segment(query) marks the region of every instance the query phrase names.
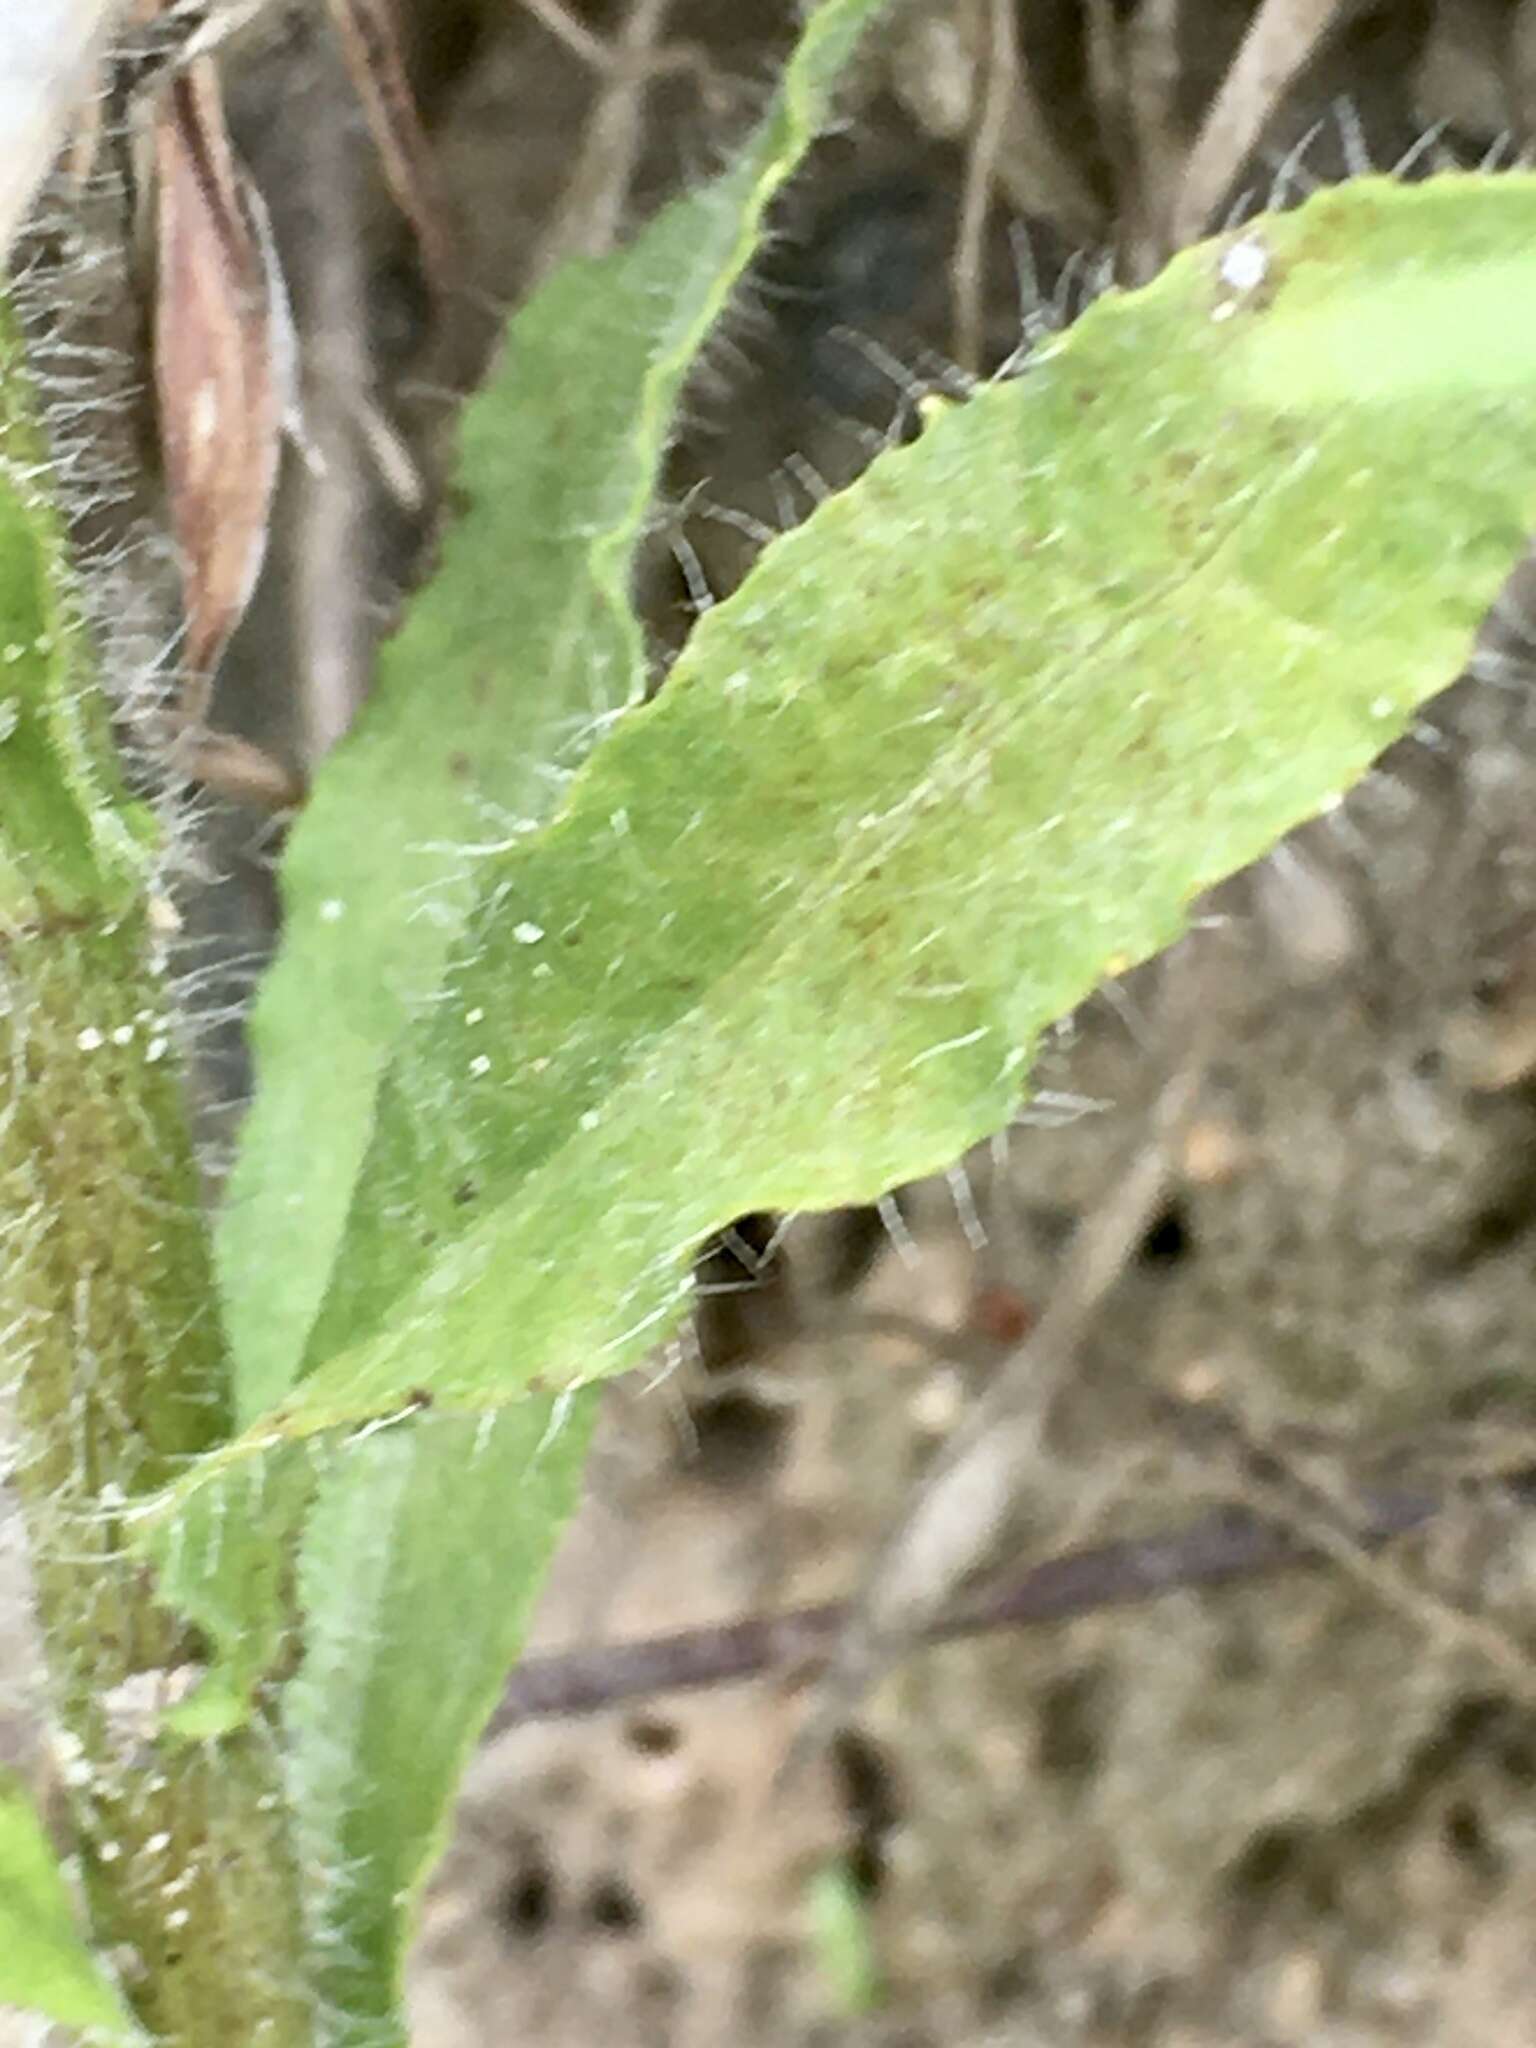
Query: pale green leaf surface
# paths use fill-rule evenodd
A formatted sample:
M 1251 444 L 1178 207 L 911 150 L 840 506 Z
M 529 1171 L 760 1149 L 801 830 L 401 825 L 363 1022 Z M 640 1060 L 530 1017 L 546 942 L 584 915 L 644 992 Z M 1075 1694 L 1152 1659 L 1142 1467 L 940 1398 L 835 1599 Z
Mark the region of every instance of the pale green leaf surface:
M 1375 392 L 1382 362 L 1340 346 L 1381 280 L 1453 301 L 1482 264 L 1506 265 L 1536 237 L 1536 180 L 1353 185 L 1263 225 L 1271 256 L 1263 290 L 1234 305 L 1211 247 L 1189 252 L 1147 291 L 1102 302 L 1022 378 L 947 414 L 769 551 L 740 593 L 705 617 L 666 689 L 596 751 L 549 831 L 482 864 L 478 904 L 440 999 L 417 1023 L 397 1059 L 306 1378 L 265 1428 L 299 1434 L 402 1406 L 415 1388 L 466 1408 L 502 1403 L 536 1371 L 558 1386 L 633 1363 L 683 1306 L 691 1248 L 735 1213 L 856 1201 L 947 1162 L 1016 1107 L 1035 1037 L 1112 967 L 1147 955 L 1177 934 L 1189 900 L 1349 785 L 1425 696 L 1452 677 L 1527 532 L 1536 477 L 1536 410 L 1500 371 L 1483 384 L 1470 331 L 1459 376 L 1420 394 L 1400 377 L 1388 416 Z M 1308 398 L 1320 349 L 1339 394 L 1325 409 Z
M 254 1688 L 279 1665 L 287 1649 L 292 1620 L 290 1575 L 299 1535 L 332 1449 L 324 1443 L 276 1446 L 269 1456 L 236 1464 L 216 1487 L 196 1488 L 185 1501 L 166 1498 L 150 1503 L 135 1532 L 139 1549 L 156 1567 L 161 1600 L 202 1630 L 215 1654 L 208 1672 L 190 1696 L 165 1715 L 166 1729 L 188 1740 L 209 1740 L 245 1723 Z
M 591 1421 L 592 1395 L 541 1396 L 477 1418 L 415 1412 L 373 1432 L 273 1446 L 264 1458 L 237 1463 L 181 1500 L 166 1499 L 139 1539 L 158 1569 L 162 1597 L 205 1629 L 217 1659 L 195 1694 L 166 1718 L 170 1732 L 198 1741 L 245 1721 L 252 1689 L 302 1652 L 282 1691 L 287 1787 L 296 1850 L 305 1875 L 306 1973 L 326 2019 L 327 2048 L 379 2048 L 404 2038 L 398 2008 L 400 1971 L 420 1883 L 442 1843 L 456 1783 L 521 1644 L 531 1604 L 577 1494 Z
M 550 1400 L 531 1399 L 484 1419 L 423 1417 L 350 1446 L 322 1481 L 303 1538 L 297 1589 L 306 1631 L 303 1663 L 283 1694 L 290 1796 L 300 1857 L 310 1881 L 306 1907 L 313 1979 L 322 2009 L 335 2016 L 330 2040 L 374 2044 L 393 2039 L 401 1970 L 416 1894 L 434 1850 L 441 1847 L 459 1774 L 521 1643 L 528 1613 L 580 1483 L 592 1398 L 584 1395 L 552 1415 Z
M 13 2005 L 120 2041 L 137 2042 L 144 2038 L 83 1938 L 63 1875 L 29 1796 L 14 1776 L 0 1771 L 0 2006 Z
M 413 1007 L 433 992 L 475 898 L 480 848 L 545 820 L 571 768 L 614 712 L 642 693 L 643 653 L 626 586 L 684 374 L 751 255 L 764 209 L 825 118 L 831 87 L 881 0 L 822 0 L 803 33 L 771 108 L 727 174 L 672 207 L 618 256 L 563 268 L 515 319 L 491 385 L 465 409 L 457 493 L 469 507 L 444 542 L 440 566 L 383 655 L 375 699 L 322 773 L 284 859 L 285 942 L 252 1024 L 260 1087 L 244 1132 L 221 1237 L 222 1283 L 245 1416 L 279 1399 L 295 1376 L 341 1240 L 353 1186 L 373 1127 L 378 1087 Z

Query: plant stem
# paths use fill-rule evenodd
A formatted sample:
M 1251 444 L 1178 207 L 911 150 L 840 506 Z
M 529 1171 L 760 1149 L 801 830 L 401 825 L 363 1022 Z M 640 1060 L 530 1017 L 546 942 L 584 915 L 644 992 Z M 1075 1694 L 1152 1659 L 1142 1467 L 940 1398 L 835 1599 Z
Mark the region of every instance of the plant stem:
M 194 1634 L 157 1602 L 152 1574 L 127 1542 L 125 1516 L 231 1427 L 229 1380 L 174 1039 L 151 917 L 149 867 L 127 851 L 134 836 L 114 783 L 86 641 L 77 624 L 52 486 L 60 473 L 36 440 L 17 344 L 0 322 L 0 603 L 11 689 L 0 840 L 0 1356 L 49 1680 L 51 1736 L 69 1806 L 90 1926 L 138 2019 L 164 2048 L 206 2048 L 220 2042 L 310 2048 L 316 2023 L 304 1988 L 301 1891 L 290 1846 L 276 1723 L 263 1712 L 222 1740 L 193 1743 L 160 1732 L 160 1712 L 195 1681 L 202 1653 Z
M 120 1514 L 228 1427 L 226 1378 L 195 1172 L 142 916 L 92 929 L 13 929 L 0 943 L 5 998 L 0 1023 L 0 1224 L 10 1242 L 0 1278 L 0 1321 L 7 1364 L 19 1364 L 15 1401 L 22 1446 L 18 1470 L 52 1687 L 60 1771 L 69 1792 L 93 1933 L 119 1967 L 127 2000 L 158 2040 L 197 2048 L 234 2039 L 284 2048 L 313 2038 L 300 1980 L 298 1887 L 286 1848 L 278 1750 L 263 1720 L 216 1743 L 184 1744 L 155 1734 L 156 1716 L 196 1674 L 198 1645 L 156 1602 L 150 1576 L 125 1543 Z

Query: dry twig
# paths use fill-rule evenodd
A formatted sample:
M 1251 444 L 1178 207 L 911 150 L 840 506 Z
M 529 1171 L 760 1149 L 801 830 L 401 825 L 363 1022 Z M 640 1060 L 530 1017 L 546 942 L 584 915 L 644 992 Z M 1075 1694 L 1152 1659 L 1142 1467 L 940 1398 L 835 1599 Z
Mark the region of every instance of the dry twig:
M 1187 163 L 1171 221 L 1171 246 L 1180 248 L 1202 236 L 1289 86 L 1348 8 L 1353 0 L 1263 0 L 1210 110 Z
M 389 0 L 330 0 L 330 10 L 354 89 L 361 100 L 391 193 L 416 234 L 426 275 L 440 291 L 455 281 L 456 265 L 447 207 L 440 190 L 435 164 L 418 114 Z
M 556 218 L 539 251 L 535 275 L 542 277 L 571 255 L 600 256 L 613 246 L 623 223 L 644 138 L 645 100 L 654 54 L 673 0 L 633 0 L 613 47 L 615 55 L 590 116 L 580 157 L 569 181 Z M 543 19 L 551 0 L 526 0 Z
M 622 42 L 610 44 L 597 35 L 560 0 L 521 0 L 521 4 L 572 53 L 593 70 L 610 77 L 617 74 L 650 78 L 678 72 L 695 74 L 708 86 L 718 82 L 706 50 L 695 42 L 680 40 L 654 45 L 633 53 Z
M 989 51 L 982 108 L 969 150 L 951 270 L 954 313 L 954 354 L 961 369 L 973 376 L 981 369 L 985 274 L 985 237 L 1006 126 L 1019 89 L 1020 71 L 1015 0 L 989 0 Z
M 925 1642 L 952 1640 L 1004 1628 L 1044 1625 L 1160 1597 L 1172 1591 L 1215 1586 L 1327 1561 L 1330 1551 L 1297 1528 L 1294 1514 L 1273 1520 L 1244 1509 L 1224 1507 L 1171 1532 L 1062 1552 L 1016 1577 L 998 1580 L 937 1617 L 920 1633 Z M 830 1603 L 633 1641 L 531 1655 L 516 1666 L 485 1732 L 488 1740 L 528 1721 L 584 1715 L 671 1690 L 698 1689 L 772 1673 L 794 1673 L 829 1656 L 848 1626 L 849 1608 Z M 1347 1538 L 1350 1565 L 1371 1564 L 1370 1552 L 1427 1524 L 1445 1505 L 1433 1492 L 1406 1488 L 1362 1493 Z M 1513 1503 L 1527 1507 L 1536 1502 L 1536 1471 L 1511 1475 L 1502 1490 Z
M 1038 1323 L 1008 1361 L 918 1487 L 899 1524 L 882 1547 L 844 1628 L 816 1702 L 790 1759 L 791 1769 L 826 1738 L 894 1657 L 924 1632 L 965 1577 L 986 1558 L 1000 1534 L 1015 1496 L 1017 1473 L 1040 1439 L 1095 1314 L 1144 1234 L 1169 1183 L 1171 1146 L 1193 1100 L 1198 1077 L 1193 1061 L 1169 1082 L 1154 1111 L 1151 1133 L 1101 1205 L 1084 1218 L 1066 1254 L 1061 1276 Z
M 1132 18 L 1125 33 L 1126 111 L 1131 122 L 1135 172 L 1132 191 L 1124 199 L 1135 219 L 1124 240 L 1130 244 L 1128 269 L 1138 280 L 1152 277 L 1172 252 L 1168 229 L 1183 174 L 1187 151 L 1175 110 L 1180 71 L 1179 26 L 1184 0 L 1147 0 Z
M 313 209 L 317 231 L 296 241 L 294 285 L 307 354 L 306 426 L 316 452 L 310 462 L 294 466 L 295 513 L 283 538 L 293 587 L 293 628 L 302 760 L 311 769 L 348 730 L 368 688 L 376 638 L 367 570 L 372 503 L 367 453 L 358 421 L 372 401 L 373 369 L 368 343 L 363 209 L 368 160 L 362 141 L 344 115 L 348 81 L 335 54 L 318 40 L 305 76 L 293 143 L 306 205 Z M 355 61 L 346 60 L 356 89 Z
M 1333 1458 L 1303 1456 L 1275 1438 L 1256 1439 L 1238 1416 L 1202 1403 L 1196 1414 L 1200 1434 L 1226 1454 L 1241 1502 L 1272 1526 L 1289 1530 L 1304 1551 L 1333 1563 L 1382 1603 L 1420 1629 L 1427 1641 L 1468 1652 L 1487 1665 L 1525 1703 L 1536 1703 L 1536 1660 L 1525 1646 L 1488 1616 L 1467 1610 L 1403 1567 L 1394 1557 L 1376 1555 L 1374 1498 L 1349 1482 Z

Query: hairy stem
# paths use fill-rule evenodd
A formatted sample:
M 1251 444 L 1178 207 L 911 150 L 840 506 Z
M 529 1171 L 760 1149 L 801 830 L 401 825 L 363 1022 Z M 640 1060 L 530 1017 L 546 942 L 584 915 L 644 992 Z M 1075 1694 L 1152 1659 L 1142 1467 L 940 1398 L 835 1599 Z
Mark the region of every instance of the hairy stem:
M 157 1602 L 152 1577 L 127 1543 L 127 1516 L 231 1426 L 228 1375 L 157 947 L 147 862 L 137 864 L 94 705 L 89 650 L 73 614 L 51 470 L 27 416 L 26 382 L 12 336 L 0 330 L 0 609 L 13 687 L 0 821 L 0 1355 L 16 1436 L 15 1481 L 24 1511 L 49 1680 L 52 1740 L 70 1806 L 91 1930 L 140 2020 L 165 2048 L 204 2048 L 221 2041 L 299 2048 L 313 2038 L 302 1982 L 299 1902 L 276 1742 L 262 1717 L 226 1739 L 192 1744 L 160 1732 L 159 1714 L 196 1679 L 201 1647 Z

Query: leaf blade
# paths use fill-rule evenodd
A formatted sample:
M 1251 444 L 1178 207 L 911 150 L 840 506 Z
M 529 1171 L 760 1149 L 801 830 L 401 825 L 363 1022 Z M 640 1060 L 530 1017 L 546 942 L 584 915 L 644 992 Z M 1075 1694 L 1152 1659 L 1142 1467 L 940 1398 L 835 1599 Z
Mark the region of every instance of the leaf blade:
M 253 1021 L 261 1089 L 246 1126 L 221 1236 L 221 1271 L 245 1417 L 277 1400 L 295 1375 L 330 1274 L 386 1065 L 413 1005 L 430 998 L 472 901 L 475 848 L 547 817 L 570 769 L 608 718 L 643 691 L 643 651 L 625 587 L 683 375 L 750 255 L 764 208 L 816 132 L 834 82 L 882 0 L 823 0 L 806 25 L 772 108 L 726 177 L 671 209 L 618 257 L 567 266 L 513 322 L 503 366 L 464 417 L 460 482 L 474 509 L 445 543 L 441 570 L 384 653 L 377 699 L 319 780 L 284 862 L 288 934 Z M 280 1265 L 286 1282 L 277 1300 L 262 1276 Z M 328 1143 L 308 1142 L 322 1116 Z
M 529 1611 L 580 1481 L 591 1402 L 557 1415 L 547 1401 L 530 1401 L 482 1425 L 428 1416 L 349 1448 L 322 1479 L 302 1540 L 297 1574 L 306 1656 L 283 1697 L 289 1785 L 300 1855 L 313 1877 L 307 1907 L 312 1978 L 322 2009 L 347 2016 L 340 2038 L 378 2043 L 397 2022 L 401 1972 L 416 1896 L 432 1854 L 443 1845 L 457 1779 L 520 1646 Z
M 0 305 L 0 743 L 0 927 L 126 909 L 144 885 L 149 829 L 146 813 L 125 802 L 101 702 L 88 686 L 89 664 L 65 558 L 63 523 L 52 495 L 54 485 L 13 312 Z
M 69 2026 L 90 2029 L 128 2043 L 146 2039 L 127 2011 L 116 1988 L 84 1939 L 62 1872 L 30 1798 L 13 1775 L 0 1770 L 0 2001 L 36 2012 Z
M 1292 277 L 1305 315 L 1320 291 L 1368 304 L 1371 278 L 1394 274 L 1421 244 L 1509 251 L 1536 226 L 1536 186 L 1528 179 L 1403 190 L 1353 187 L 1269 226 L 1277 265 L 1263 302 L 1214 318 L 1227 299 L 1213 250 L 1194 251 L 1148 292 L 1097 307 L 1025 381 L 980 395 L 773 547 L 741 593 L 705 619 L 659 702 L 631 714 L 582 772 L 565 813 L 547 832 L 486 862 L 479 908 L 439 1003 L 407 1041 L 388 1084 L 344 1259 L 311 1341 L 311 1371 L 271 1422 L 298 1435 L 400 1406 L 413 1384 L 454 1405 L 496 1407 L 533 1370 L 562 1385 L 634 1362 L 684 1304 L 690 1247 L 744 1208 L 833 1206 L 941 1166 L 1011 1112 L 1034 1036 L 1110 972 L 1174 938 L 1189 901 L 1343 789 L 1465 657 L 1472 631 L 1523 541 L 1536 460 L 1527 412 L 1499 365 L 1441 391 L 1381 433 L 1374 393 L 1320 416 L 1304 388 L 1275 387 Z M 1231 649 L 1275 684 L 1252 688 Z

